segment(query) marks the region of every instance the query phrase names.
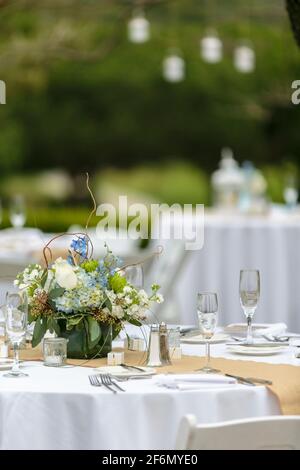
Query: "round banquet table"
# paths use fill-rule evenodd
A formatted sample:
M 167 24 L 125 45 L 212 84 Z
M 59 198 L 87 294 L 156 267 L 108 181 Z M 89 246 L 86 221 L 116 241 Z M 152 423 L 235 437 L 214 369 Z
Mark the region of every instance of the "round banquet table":
M 206 423 L 234 419 L 281 414 L 276 396 L 263 386 L 252 387 L 243 385 L 207 385 L 195 390 L 184 391 L 166 389 L 157 385 L 156 378 L 133 380 L 121 383 L 127 392 L 114 394 L 100 387 L 91 387 L 87 376 L 94 370 L 86 367 L 76 367 L 52 368 L 46 367 L 40 362 L 26 362 L 23 366 L 30 377 L 19 379 L 4 378 L 1 371 L 0 404 L 0 449 L 45 449 L 49 450 L 78 449 L 82 450 L 95 449 L 174 449 L 178 427 L 182 416 L 189 413 L 195 414 L 199 422 Z M 300 360 L 293 358 L 292 351 L 288 351 L 268 358 L 263 358 L 264 362 L 286 363 L 300 366 Z M 203 355 L 204 345 L 186 345 L 182 349 L 187 355 Z M 236 358 L 233 354 L 226 353 L 224 343 L 212 347 L 213 356 Z
M 223 216 L 213 215 L 206 211 L 204 222 L 204 247 L 198 251 L 187 251 L 185 255 L 185 261 L 180 268 L 172 294 L 172 298 L 180 313 L 176 321 L 181 323 L 196 324 L 196 305 L 197 293 L 201 291 L 214 291 L 218 293 L 219 299 L 219 315 L 220 323 L 225 324 L 244 321 L 243 313 L 240 306 L 239 297 L 239 273 L 241 269 L 259 269 L 261 274 L 261 296 L 255 316 L 255 321 L 264 323 L 285 322 L 289 330 L 300 333 L 300 291 L 299 287 L 300 271 L 300 214 L 262 217 Z

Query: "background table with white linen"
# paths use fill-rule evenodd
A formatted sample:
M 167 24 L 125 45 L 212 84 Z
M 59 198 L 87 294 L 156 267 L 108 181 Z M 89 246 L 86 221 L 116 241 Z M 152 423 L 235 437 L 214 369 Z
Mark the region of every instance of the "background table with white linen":
M 261 274 L 261 296 L 255 316 L 255 322 L 285 322 L 290 330 L 300 333 L 300 215 L 274 215 L 262 217 L 238 216 L 222 216 L 205 213 L 204 246 L 200 251 L 186 251 L 181 262 L 173 270 L 177 273 L 171 296 L 172 300 L 172 307 L 165 316 L 167 321 L 197 324 L 196 305 L 197 293 L 201 291 L 214 291 L 218 293 L 219 299 L 219 323 L 224 324 L 243 321 L 243 314 L 239 300 L 239 273 L 241 269 L 259 269 Z M 167 302 L 163 308 L 167 309 Z
M 23 367 L 30 376 L 22 379 L 10 379 L 0 376 L 1 385 L 0 392 L 0 449 L 170 449 L 174 448 L 178 427 L 182 416 L 188 413 L 195 414 L 199 422 L 206 423 L 233 419 L 280 414 L 280 408 L 276 397 L 266 388 L 261 386 L 253 387 L 241 385 L 207 385 L 200 389 L 187 391 L 170 390 L 158 386 L 155 378 L 129 381 L 122 384 L 127 393 L 113 394 L 102 388 L 96 388 L 89 385 L 88 376 L 94 369 L 82 367 L 48 368 L 40 362 L 26 362 Z M 267 358 L 257 359 L 263 361 L 300 365 L 300 360 L 293 358 L 293 352 L 287 349 L 285 353 Z M 203 355 L 204 345 L 183 345 L 184 352 L 195 355 Z M 212 347 L 212 355 L 234 358 L 234 354 L 226 353 L 224 344 Z
M 229 323 L 243 321 L 243 314 L 239 300 L 239 269 L 256 268 L 261 271 L 261 296 L 255 317 L 255 321 L 262 323 L 286 322 L 289 330 L 300 333 L 300 217 L 298 213 L 292 214 L 273 213 L 268 216 L 255 217 L 245 216 L 223 216 L 205 212 L 204 245 L 200 251 L 186 251 L 183 243 L 174 244 L 172 240 L 164 242 L 164 251 L 159 258 L 155 257 L 152 264 L 154 269 L 146 270 L 145 288 L 153 282 L 159 283 L 166 294 L 166 302 L 157 307 L 158 318 L 163 319 L 169 323 L 197 324 L 196 304 L 197 294 L 200 291 L 216 291 L 219 296 L 219 323 L 224 325 Z M 0 306 L 4 299 L 4 294 L 11 284 L 12 278 L 29 263 L 36 261 L 41 257 L 42 248 L 52 236 L 33 229 L 26 229 L 19 231 L 8 229 L 0 232 Z M 110 248 L 126 262 L 138 259 L 142 260 L 150 253 L 154 252 L 162 241 L 154 239 L 147 254 L 138 249 L 137 240 L 119 240 L 109 240 Z M 96 258 L 105 254 L 104 239 L 98 239 L 95 231 L 91 230 L 90 234 L 93 240 Z M 61 251 L 67 248 L 72 237 L 65 237 L 54 242 L 53 247 Z M 174 223 L 183 223 L 178 215 Z

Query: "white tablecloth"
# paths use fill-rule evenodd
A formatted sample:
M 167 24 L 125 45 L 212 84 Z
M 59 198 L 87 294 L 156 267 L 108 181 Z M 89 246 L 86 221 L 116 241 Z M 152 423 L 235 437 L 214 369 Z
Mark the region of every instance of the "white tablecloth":
M 155 378 L 121 383 L 127 393 L 113 394 L 101 388 L 90 387 L 88 375 L 92 373 L 92 369 L 82 367 L 48 368 L 39 363 L 25 363 L 24 368 L 29 373 L 29 377 L 20 379 L 10 379 L 1 377 L 0 398 L 0 449 L 173 449 L 181 416 L 190 413 L 195 414 L 200 422 L 205 423 L 238 418 L 255 417 L 280 414 L 280 410 L 277 400 L 264 386 L 253 387 L 240 385 L 219 385 L 192 391 L 169 390 L 158 386 Z M 291 350 L 283 354 L 262 359 L 272 362 L 300 364 L 300 360 L 293 359 Z M 225 353 L 225 345 L 212 346 L 212 354 L 239 359 L 243 358 Z M 184 352 L 191 354 L 203 354 L 203 346 L 184 345 Z
M 205 229 L 204 246 L 201 251 L 187 252 L 187 261 L 179 276 L 173 296 L 176 296 L 176 304 L 180 307 L 181 317 L 176 319 L 182 323 L 196 323 L 196 304 L 197 292 L 204 291 L 215 291 L 219 294 L 220 323 L 224 324 L 243 321 L 243 314 L 239 301 L 239 275 L 240 269 L 259 269 L 261 274 L 261 296 L 255 317 L 256 322 L 285 322 L 290 330 L 300 333 L 300 217 L 268 217 L 264 218 L 236 217 L 222 217 L 205 214 Z

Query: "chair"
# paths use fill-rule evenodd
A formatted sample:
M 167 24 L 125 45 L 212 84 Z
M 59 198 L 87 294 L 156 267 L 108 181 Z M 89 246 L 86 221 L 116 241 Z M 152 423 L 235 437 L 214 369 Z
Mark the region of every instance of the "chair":
M 300 416 L 276 416 L 238 420 L 209 424 L 204 425 L 197 424 L 196 417 L 192 415 L 185 416 L 180 424 L 176 445 L 176 450 L 273 450 L 300 450 Z
M 152 308 L 153 317 L 158 321 L 163 321 L 167 323 L 187 323 L 186 319 L 187 318 L 186 311 L 194 308 L 195 311 L 191 314 L 193 318 L 189 323 L 196 323 L 196 310 L 194 305 L 194 301 L 189 301 L 189 286 L 185 274 L 195 254 L 195 243 L 201 245 L 204 239 L 204 212 L 183 210 L 175 204 L 168 208 L 160 208 L 159 212 L 153 216 L 151 223 L 152 224 L 151 231 L 152 240 L 148 249 L 150 253 L 156 251 L 158 246 L 162 246 L 163 250 L 160 256 L 154 258 L 152 263 L 149 268 L 145 273 L 145 286 L 148 287 L 153 281 L 162 286 L 160 291 L 163 295 L 165 300 L 162 304 L 155 304 Z M 187 289 L 186 300 L 183 300 L 179 294 L 181 289 Z
M 164 249 L 159 258 L 155 257 L 152 262 L 148 270 L 145 274 L 145 286 L 148 291 L 153 282 L 158 283 L 161 287 L 159 292 L 163 294 L 165 301 L 161 304 L 154 304 L 151 309 L 151 318 L 159 321 L 164 321 L 168 323 L 181 323 L 182 312 L 176 297 L 176 292 L 178 289 L 178 280 L 187 262 L 191 252 L 185 250 L 184 241 L 178 240 L 169 240 L 157 243 L 152 245 L 149 250 L 150 253 L 155 251 L 159 245 Z

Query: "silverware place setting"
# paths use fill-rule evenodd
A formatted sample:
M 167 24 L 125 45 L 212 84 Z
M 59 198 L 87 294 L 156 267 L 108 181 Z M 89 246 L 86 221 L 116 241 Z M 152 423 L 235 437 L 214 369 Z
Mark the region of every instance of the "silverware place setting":
M 115 377 L 114 380 L 110 374 L 99 374 L 97 375 L 90 375 L 89 377 L 90 385 L 98 387 L 103 386 L 110 391 L 115 394 L 119 391 L 124 392 L 125 392 L 125 389 L 124 389 L 117 383 Z
M 290 339 L 299 339 L 300 341 L 300 335 L 280 335 L 282 336 L 276 335 L 262 335 L 264 336 L 262 337 L 271 342 L 289 342 Z

